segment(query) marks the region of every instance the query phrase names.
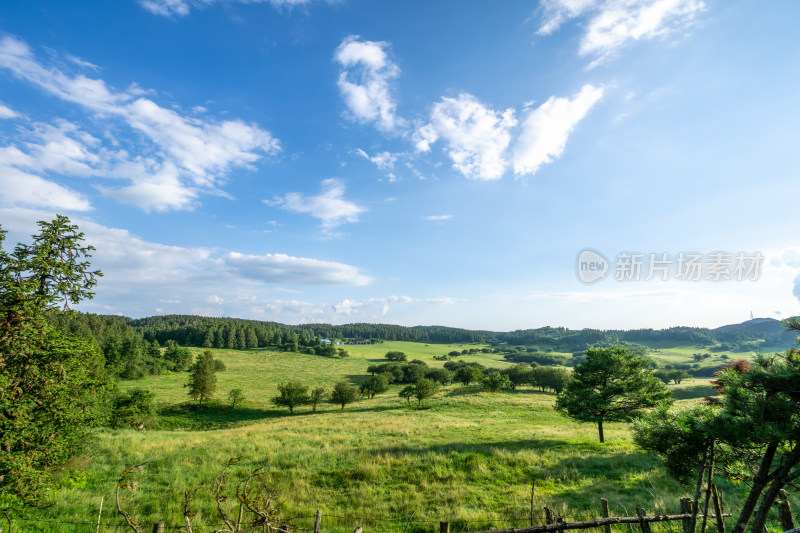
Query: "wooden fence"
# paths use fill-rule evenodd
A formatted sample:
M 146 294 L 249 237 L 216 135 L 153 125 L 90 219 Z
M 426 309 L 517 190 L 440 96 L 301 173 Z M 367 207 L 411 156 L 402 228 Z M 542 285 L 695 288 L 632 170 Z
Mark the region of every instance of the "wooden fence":
M 592 520 L 568 522 L 562 517 L 553 513 L 550 508 L 544 506 L 545 524 L 535 525 L 534 520 L 534 501 L 532 492 L 530 515 L 530 525 L 525 527 L 475 532 L 473 533 L 544 533 L 551 532 L 560 533 L 571 530 L 603 528 L 605 533 L 612 533 L 611 526 L 617 524 L 638 524 L 643 533 L 651 533 L 650 524 L 659 522 L 680 521 L 682 525 L 682 533 L 694 533 L 698 519 L 702 519 L 703 525 L 701 530 L 705 531 L 707 521 L 714 533 L 725 533 L 725 518 L 732 516 L 723 510 L 722 499 L 714 489 L 713 496 L 714 514 L 705 515 L 699 511 L 699 504 L 688 498 L 681 498 L 680 503 L 681 514 L 668 515 L 650 515 L 641 507 L 636 507 L 636 516 L 624 516 L 610 517 L 607 498 L 600 498 L 602 517 Z M 781 530 L 786 533 L 800 533 L 800 528 L 795 529 L 793 516 L 786 493 L 782 490 L 777 503 L 777 507 Z M 272 526 L 268 531 L 291 533 L 298 531 L 312 531 L 307 528 L 297 528 L 290 526 L 283 526 L 276 528 Z M 312 532 L 322 533 L 323 513 L 317 509 Z M 11 516 L 5 511 L 6 524 L 0 525 L 0 533 L 13 533 Z M 165 533 L 167 523 L 160 521 L 152 525 L 152 533 Z M 441 521 L 438 525 L 439 533 L 451 533 L 451 524 L 447 521 Z M 249 531 L 262 531 L 263 525 L 256 525 L 232 533 L 245 533 Z M 355 533 L 368 533 L 361 527 L 357 527 Z M 96 532 L 100 532 L 100 521 L 98 516 Z

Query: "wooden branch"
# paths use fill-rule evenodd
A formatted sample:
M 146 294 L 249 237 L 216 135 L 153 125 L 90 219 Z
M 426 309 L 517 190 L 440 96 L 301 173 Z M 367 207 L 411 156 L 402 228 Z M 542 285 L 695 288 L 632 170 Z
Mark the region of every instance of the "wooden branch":
M 189 507 L 189 503 L 194 496 L 193 492 L 191 495 L 189 491 L 184 491 L 185 495 L 183 508 L 183 512 L 187 531 L 187 533 L 193 533 L 192 526 L 190 518 L 191 514 Z
M 128 526 L 136 533 L 140 533 L 140 532 L 135 521 L 130 518 L 129 514 L 122 509 L 120 498 L 120 488 L 127 488 L 134 490 L 138 487 L 137 483 L 125 481 L 128 475 L 135 470 L 141 471 L 141 470 L 146 463 L 141 464 L 129 467 L 123 471 L 117 483 L 115 491 L 116 507 L 117 505 L 118 512 L 125 520 Z

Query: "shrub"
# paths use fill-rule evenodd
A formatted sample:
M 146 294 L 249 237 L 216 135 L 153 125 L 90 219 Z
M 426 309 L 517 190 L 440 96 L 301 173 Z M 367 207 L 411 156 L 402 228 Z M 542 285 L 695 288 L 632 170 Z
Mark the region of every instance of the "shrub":
M 407 361 L 407 356 L 405 353 L 398 351 L 390 351 L 386 353 L 385 358 L 390 361 L 403 362 Z
M 141 429 L 148 429 L 154 426 L 156 422 L 154 402 L 155 394 L 142 388 L 133 388 L 126 392 L 121 394 L 114 399 L 112 405 L 112 411 L 110 425 L 115 428 L 127 427 Z

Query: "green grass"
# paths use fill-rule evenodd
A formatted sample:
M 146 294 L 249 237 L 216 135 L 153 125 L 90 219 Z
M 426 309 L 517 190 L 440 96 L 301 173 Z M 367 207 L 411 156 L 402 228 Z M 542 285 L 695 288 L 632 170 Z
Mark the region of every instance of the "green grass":
M 201 412 L 186 407 L 186 374 L 165 375 L 121 384 L 121 389 L 142 386 L 154 391 L 162 410 L 162 431 L 97 430 L 93 452 L 77 460 L 56 497 L 55 507 L 31 512 L 39 519 L 95 522 L 100 498 L 105 497 L 104 521 L 120 525 L 102 531 L 124 531 L 112 505 L 114 485 L 121 471 L 132 464 L 147 463 L 142 473 L 135 476 L 140 488 L 125 494 L 125 505 L 136 514 L 146 532 L 157 519 L 179 527 L 183 523 L 181 508 L 184 491 L 198 489 L 194 523 L 219 525 L 208 496 L 214 477 L 231 457 L 244 458 L 232 471 L 233 478 L 264 465 L 286 516 L 299 526 L 311 527 L 316 508 L 323 511 L 323 532 L 334 533 L 350 532 L 361 524 L 366 532 L 400 533 L 412 516 L 407 532 L 438 531 L 438 520 L 451 520 L 454 532 L 526 525 L 528 518 L 532 480 L 536 485 L 536 522 L 542 523 L 545 504 L 569 520 L 599 517 L 599 497 L 608 498 L 612 514 L 631 514 L 637 505 L 658 513 L 677 512 L 679 497 L 691 495 L 665 474 L 657 458 L 634 447 L 627 424 L 606 424 L 606 444 L 597 443 L 596 426 L 572 422 L 553 411 L 554 396 L 527 388 L 493 394 L 452 384 L 426 403 L 426 409 L 412 410 L 397 394 L 399 385 L 373 399 L 352 404 L 344 410 L 326 403 L 315 413 L 300 407 L 293 415 L 270 404 L 279 383 L 291 379 L 328 388 L 343 378 L 358 381 L 365 377 L 366 367 L 394 349 L 436 365 L 433 356 L 468 347 L 387 342 L 379 346 L 348 346 L 351 357 L 343 359 L 261 350 L 245 351 L 213 350 L 228 368 L 218 374 L 217 401 Z M 14 531 L 95 531 L 85 525 L 20 522 Z M 673 388 L 685 396 L 681 403 L 696 401 L 708 381 L 688 380 Z M 247 399 L 243 408 L 231 409 L 222 398 L 234 387 L 242 388 Z M 735 507 L 742 498 L 742 488 L 721 482 L 727 505 Z M 487 365 L 506 366 L 495 354 L 473 357 Z M 678 531 L 678 524 L 656 528 L 662 531 Z M 198 533 L 213 530 L 197 526 Z

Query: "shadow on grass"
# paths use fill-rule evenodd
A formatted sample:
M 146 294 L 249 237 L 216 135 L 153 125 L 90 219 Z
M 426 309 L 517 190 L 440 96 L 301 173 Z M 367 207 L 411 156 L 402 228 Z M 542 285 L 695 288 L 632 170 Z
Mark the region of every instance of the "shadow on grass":
M 425 446 L 392 446 L 375 449 L 374 453 L 390 455 L 400 458 L 417 456 L 423 461 L 437 464 L 443 460 L 451 464 L 454 469 L 480 469 L 500 475 L 509 471 L 523 472 L 533 480 L 543 480 L 554 485 L 553 492 L 558 494 L 558 501 L 574 503 L 579 507 L 597 504 L 600 497 L 606 495 L 597 491 L 607 489 L 615 495 L 628 494 L 642 497 L 642 505 L 651 499 L 652 482 L 661 487 L 674 484 L 660 467 L 661 463 L 655 455 L 640 451 L 626 451 L 595 442 L 567 440 L 552 438 L 530 438 L 518 440 L 498 440 L 479 443 L 453 443 Z M 541 455 L 548 454 L 552 459 L 530 462 L 515 453 L 534 451 Z M 602 481 L 602 487 L 596 483 L 584 483 L 586 479 Z
M 719 394 L 715 388 L 709 385 L 697 385 L 693 386 L 671 389 L 673 398 L 677 400 L 702 398 L 709 396 L 715 396 Z
M 165 429 L 209 430 L 220 429 L 245 425 L 261 420 L 278 418 L 284 415 L 283 411 L 244 407 L 231 408 L 230 406 L 212 403 L 200 409 L 196 404 L 185 404 L 171 405 L 161 408 L 158 413 L 159 418 L 158 429 Z
M 456 384 L 450 386 L 455 386 L 456 388 L 445 393 L 443 396 L 448 397 L 460 396 L 480 393 L 481 392 L 489 392 L 484 390 L 480 384 L 473 384 L 466 386 Z M 531 388 L 518 388 L 513 390 L 508 389 L 494 392 L 493 394 L 523 395 L 548 396 L 555 397 L 554 393 Z

